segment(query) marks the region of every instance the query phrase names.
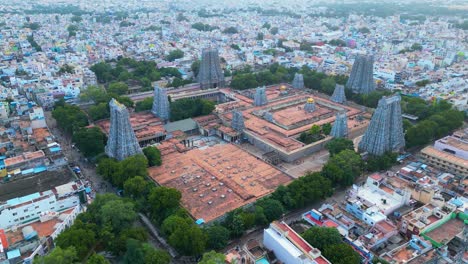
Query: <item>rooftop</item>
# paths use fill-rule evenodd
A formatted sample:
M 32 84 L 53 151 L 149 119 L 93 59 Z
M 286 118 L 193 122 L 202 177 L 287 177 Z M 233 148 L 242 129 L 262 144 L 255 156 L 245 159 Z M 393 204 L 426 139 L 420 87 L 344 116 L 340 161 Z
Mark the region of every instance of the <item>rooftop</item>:
M 464 224 L 463 220 L 456 218 L 452 218 L 438 227 L 429 232 L 423 234 L 426 236 L 432 239 L 437 242 L 445 244 L 449 242 L 451 240 L 456 236 L 462 232 L 465 224 Z
M 150 112 L 140 112 L 136 113 L 130 113 L 130 123 L 134 131 L 138 141 L 141 141 L 153 138 L 159 134 L 165 133 L 166 131 L 164 127 L 162 120 L 156 117 Z M 97 125 L 108 135 L 110 130 L 110 119 L 105 120 L 97 121 Z
M 463 168 L 468 168 L 468 160 L 458 157 L 450 153 L 442 151 L 436 149 L 432 146 L 428 146 L 421 150 L 422 155 L 423 154 L 427 154 L 425 155 L 436 157 L 441 160 L 444 161 L 457 165 Z
M 4 201 L 19 197 L 20 197 L 35 193 L 50 190 L 54 187 L 68 183 L 76 179 L 72 173 L 68 168 L 63 167 L 59 169 L 52 171 L 46 171 L 36 174 L 29 175 L 27 176 L 12 180 L 8 182 L 0 183 L 0 201 Z
M 182 203 L 195 219 L 203 219 L 207 222 L 215 219 L 236 208 L 252 202 L 274 191 L 277 186 L 289 183 L 293 179 L 265 162 L 260 160 L 232 144 L 219 144 L 211 147 L 203 147 L 182 153 L 169 146 L 163 147 L 171 151 L 163 151 L 163 166 L 150 168 L 149 173 L 150 177 L 160 184 L 178 189 L 182 194 Z

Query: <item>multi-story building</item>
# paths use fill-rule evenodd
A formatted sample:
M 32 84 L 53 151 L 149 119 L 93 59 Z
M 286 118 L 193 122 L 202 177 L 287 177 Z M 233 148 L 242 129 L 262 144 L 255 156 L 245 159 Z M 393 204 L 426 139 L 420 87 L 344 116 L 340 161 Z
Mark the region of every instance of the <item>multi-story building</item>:
M 265 247 L 274 252 L 275 256 L 283 263 L 292 264 L 321 264 L 332 263 L 322 256 L 320 250 L 314 248 L 290 227 L 285 222 L 272 222 L 269 228 L 264 230 L 264 237 L 263 243 Z
M 426 163 L 437 168 L 461 177 L 468 176 L 468 142 L 466 138 L 468 130 L 464 130 L 454 134 L 454 135 L 445 137 L 436 141 L 434 146 L 429 146 L 420 151 Z

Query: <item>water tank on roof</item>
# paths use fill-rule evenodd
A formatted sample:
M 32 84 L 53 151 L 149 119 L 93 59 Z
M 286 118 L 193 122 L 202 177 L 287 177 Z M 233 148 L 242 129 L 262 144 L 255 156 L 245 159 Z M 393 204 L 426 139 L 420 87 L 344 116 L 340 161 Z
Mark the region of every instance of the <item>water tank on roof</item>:
M 25 240 L 29 240 L 37 236 L 37 233 L 32 226 L 25 226 L 22 230 L 23 236 Z

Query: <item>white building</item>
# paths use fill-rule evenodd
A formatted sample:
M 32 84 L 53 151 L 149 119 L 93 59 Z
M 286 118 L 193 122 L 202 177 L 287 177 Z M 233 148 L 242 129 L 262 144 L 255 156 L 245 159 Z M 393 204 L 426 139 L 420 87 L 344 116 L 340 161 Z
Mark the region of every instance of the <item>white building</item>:
M 0 228 L 5 229 L 11 228 L 13 226 L 20 226 L 37 220 L 42 212 L 51 211 L 59 212 L 68 209 L 77 205 L 80 203 L 78 195 L 65 196 L 64 192 L 57 192 L 57 194 L 50 190 L 44 192 L 36 193 L 8 200 L 4 204 L 0 206 Z M 61 188 L 62 190 L 71 188 L 69 187 L 75 183 L 71 183 L 56 187 L 56 189 Z
M 269 228 L 264 230 L 264 234 L 263 243 L 266 248 L 273 251 L 275 255 L 282 263 L 289 264 L 323 264 L 332 263 L 322 256 L 320 250 L 312 247 L 299 235 L 290 227 L 283 222 L 272 222 Z

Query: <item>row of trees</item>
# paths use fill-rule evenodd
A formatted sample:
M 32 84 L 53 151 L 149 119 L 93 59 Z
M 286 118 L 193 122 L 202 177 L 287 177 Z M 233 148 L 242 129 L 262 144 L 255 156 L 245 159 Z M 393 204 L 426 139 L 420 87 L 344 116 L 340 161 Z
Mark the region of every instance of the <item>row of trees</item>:
M 212 26 L 208 24 L 204 24 L 200 22 L 198 22 L 194 24 L 193 23 L 191 27 L 194 29 L 201 31 L 212 31 L 220 28 L 216 26 Z
M 133 101 L 128 97 L 120 95 L 125 94 L 129 87 L 125 83 L 119 82 L 115 82 L 110 84 L 107 90 L 101 87 L 95 86 L 89 86 L 85 91 L 81 93 L 80 98 L 85 101 L 93 101 L 95 104 L 90 107 L 87 111 L 90 118 L 95 121 L 98 120 L 105 119 L 110 117 L 109 101 L 113 98 L 123 104 L 127 107 L 133 107 Z
M 284 82 L 291 82 L 297 69 L 293 68 L 286 68 L 276 63 L 270 66 L 267 70 L 255 73 L 253 71 L 251 67 L 249 66 L 244 67 L 244 69 L 237 71 L 233 72 L 233 78 L 231 82 L 230 87 L 237 90 L 241 90 L 254 88 L 265 85 L 270 85 L 279 83 Z
M 122 263 L 159 264 L 166 264 L 170 263 L 170 257 L 167 252 L 154 248 L 147 243 L 148 235 L 145 229 L 141 227 L 134 227 L 133 224 L 137 218 L 137 214 L 134 203 L 130 200 L 121 198 L 113 194 L 98 195 L 91 205 L 89 205 L 87 211 L 79 215 L 73 225 L 64 231 L 56 238 L 55 242 L 57 247 L 48 255 L 43 257 L 38 257 L 35 262 L 46 264 L 86 262 L 103 264 L 110 263 L 102 256 L 95 253 L 97 251 L 105 250 L 122 259 Z
M 96 75 L 99 82 L 106 84 L 113 81 L 127 82 L 127 85 L 130 81 L 139 83 L 144 89 L 151 89 L 151 82 L 157 81 L 161 79 L 161 77 L 172 77 L 181 78 L 182 76 L 180 72 L 175 68 L 161 68 L 157 69 L 155 61 L 139 61 L 129 58 L 122 58 L 116 61 L 101 62 L 94 65 L 90 68 Z M 176 50 L 169 54 L 167 59 L 175 59 L 179 57 L 183 57 L 183 51 L 180 55 L 180 51 Z
M 171 115 L 171 121 L 175 121 L 193 117 L 201 116 L 209 114 L 215 109 L 215 103 L 209 100 L 201 99 L 192 99 L 185 98 L 170 103 L 170 107 Z

